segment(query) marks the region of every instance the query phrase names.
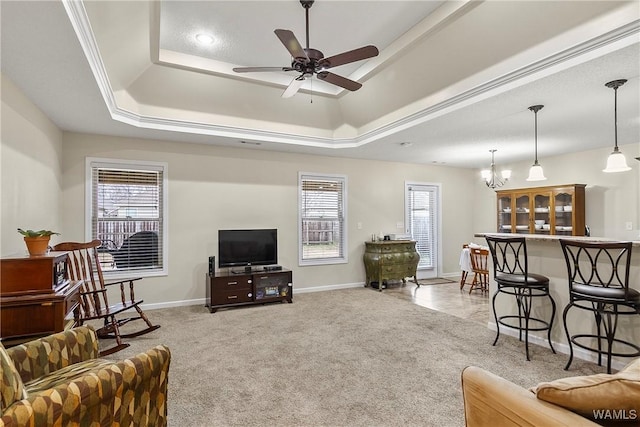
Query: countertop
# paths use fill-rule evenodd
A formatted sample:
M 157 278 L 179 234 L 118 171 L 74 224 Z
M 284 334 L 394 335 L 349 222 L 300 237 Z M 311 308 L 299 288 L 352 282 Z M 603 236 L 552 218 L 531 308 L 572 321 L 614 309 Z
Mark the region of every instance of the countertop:
M 525 239 L 533 241 L 554 242 L 559 241 L 560 239 L 591 242 L 607 242 L 620 241 L 619 239 L 615 239 L 603 237 L 570 236 L 554 235 L 531 234 L 509 233 L 488 232 L 486 233 L 475 233 L 474 237 L 485 237 L 486 235 L 505 236 L 516 236 L 525 237 Z M 634 247 L 640 247 L 640 241 L 632 241 Z

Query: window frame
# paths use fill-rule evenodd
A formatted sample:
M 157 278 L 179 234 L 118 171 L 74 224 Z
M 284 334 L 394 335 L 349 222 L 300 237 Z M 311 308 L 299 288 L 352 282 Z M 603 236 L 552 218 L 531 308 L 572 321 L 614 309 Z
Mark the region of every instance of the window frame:
M 131 160 L 91 157 L 87 157 L 85 163 L 85 241 L 90 241 L 95 238 L 92 233 L 93 199 L 93 172 L 94 168 L 106 168 L 126 170 L 133 170 L 162 172 L 162 212 L 159 224 L 162 230 L 160 238 L 162 249 L 162 267 L 160 268 L 145 270 L 126 270 L 122 271 L 112 270 L 103 270 L 104 276 L 111 279 L 128 278 L 133 276 L 140 277 L 149 277 L 166 276 L 169 274 L 168 263 L 169 256 L 168 231 L 168 163 L 162 162 Z
M 303 172 L 298 172 L 298 262 L 299 266 L 327 265 L 348 263 L 348 216 L 347 212 L 348 180 L 346 175 Z M 313 258 L 304 259 L 303 246 L 303 235 L 302 231 L 303 219 L 303 211 L 302 207 L 303 193 L 303 181 L 314 181 L 312 180 L 323 181 L 339 181 L 342 185 L 342 194 L 341 205 L 337 209 L 342 212 L 342 217 L 340 220 L 342 227 L 341 237 L 342 255 L 337 257 Z

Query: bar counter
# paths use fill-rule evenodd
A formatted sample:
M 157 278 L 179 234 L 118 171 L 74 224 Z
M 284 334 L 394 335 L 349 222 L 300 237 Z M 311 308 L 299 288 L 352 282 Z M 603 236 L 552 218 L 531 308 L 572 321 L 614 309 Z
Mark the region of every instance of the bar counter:
M 615 239 L 594 237 L 498 233 L 475 233 L 476 243 L 485 244 L 484 236 L 489 235 L 526 237 L 529 262 L 529 272 L 546 275 L 550 281 L 550 292 L 556 303 L 557 309 L 551 336 L 554 347 L 558 352 L 569 354 L 569 349 L 563 325 L 562 313 L 569 300 L 569 290 L 565 260 L 559 241 L 560 239 L 597 242 L 610 241 L 619 241 Z M 567 322 L 571 333 L 595 332 L 595 320 L 592 313 L 574 308 L 569 311 Z M 618 317 L 618 330 L 615 337 L 640 344 L 640 316 L 627 316 Z M 629 282 L 629 286 L 640 291 L 640 241 L 633 241 Z M 496 301 L 497 314 L 517 313 L 515 299 L 500 295 Z M 535 298 L 531 316 L 546 318 L 551 317 L 551 304 Z M 529 335 L 530 342 L 547 347 L 545 332 L 531 331 Z M 574 357 L 597 362 L 597 354 L 574 347 Z M 617 369 L 624 367 L 632 359 L 613 357 L 612 368 Z M 496 291 L 496 285 L 493 279 L 493 266 L 490 265 L 490 299 Z M 531 359 L 544 358 L 546 350 L 542 351 L 531 348 Z M 501 326 L 500 333 L 517 337 L 517 331 Z M 488 327 L 492 330 L 496 329 L 495 320 L 491 311 Z

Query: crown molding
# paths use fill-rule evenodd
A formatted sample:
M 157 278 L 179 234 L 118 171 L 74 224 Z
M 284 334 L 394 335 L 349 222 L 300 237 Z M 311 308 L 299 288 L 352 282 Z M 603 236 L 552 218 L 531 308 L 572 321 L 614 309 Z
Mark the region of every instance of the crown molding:
M 453 96 L 444 96 L 444 92 L 431 97 L 436 99 L 440 96 L 441 101 L 431 103 L 406 116 L 375 127 L 351 138 L 330 138 L 212 124 L 208 123 L 142 115 L 122 108 L 118 105 L 85 8 L 81 0 L 61 0 L 95 78 L 98 86 L 112 119 L 141 128 L 216 136 L 324 148 L 355 148 L 389 135 L 427 121 L 490 96 L 525 84 L 549 74 L 575 65 L 635 43 L 640 43 L 640 20 L 636 19 L 613 30 L 582 43 L 573 46 L 492 79 L 483 79 L 484 83 L 473 84 L 472 80 L 479 80 L 479 75 L 446 89 L 448 93 L 459 93 Z M 157 56 L 152 55 L 152 59 L 159 60 Z M 151 20 L 157 19 L 152 13 Z

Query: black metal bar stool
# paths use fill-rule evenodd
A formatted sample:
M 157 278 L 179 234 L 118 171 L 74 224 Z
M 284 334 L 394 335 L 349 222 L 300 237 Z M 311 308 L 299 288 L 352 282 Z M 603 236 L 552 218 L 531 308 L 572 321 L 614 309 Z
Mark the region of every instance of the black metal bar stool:
M 492 298 L 492 304 L 497 332 L 493 345 L 497 343 L 500 333 L 500 325 L 518 329 L 520 342 L 524 333 L 526 360 L 530 361 L 528 339 L 529 331 L 548 331 L 547 338 L 552 352 L 556 353 L 551 341 L 551 331 L 556 310 L 556 304 L 549 292 L 549 279 L 545 276 L 529 272 L 526 242 L 524 237 L 485 236 L 491 253 L 493 262 L 494 279 L 497 284 L 497 289 Z M 514 296 L 518 307 L 518 313 L 498 316 L 495 304 L 497 297 L 500 293 Z M 550 300 L 552 309 L 551 318 L 547 320 L 536 317 L 532 317 L 531 313 L 533 298 L 545 297 Z M 535 324 L 530 326 L 531 321 Z
M 629 287 L 629 277 L 631 258 L 632 242 L 589 242 L 560 239 L 567 267 L 570 300 L 563 312 L 563 322 L 570 350 L 570 357 L 565 369 L 569 369 L 573 358 L 573 345 L 598 353 L 598 365 L 601 365 L 603 353 L 607 356 L 607 372 L 611 373 L 611 356 L 628 357 L 640 357 L 640 345 L 615 338 L 619 315 L 640 315 L 640 292 Z M 573 307 L 593 312 L 596 325 L 596 333 L 570 335 L 567 323 L 567 313 Z M 603 341 L 607 343 L 603 351 Z M 614 344 L 618 350 L 614 351 Z

